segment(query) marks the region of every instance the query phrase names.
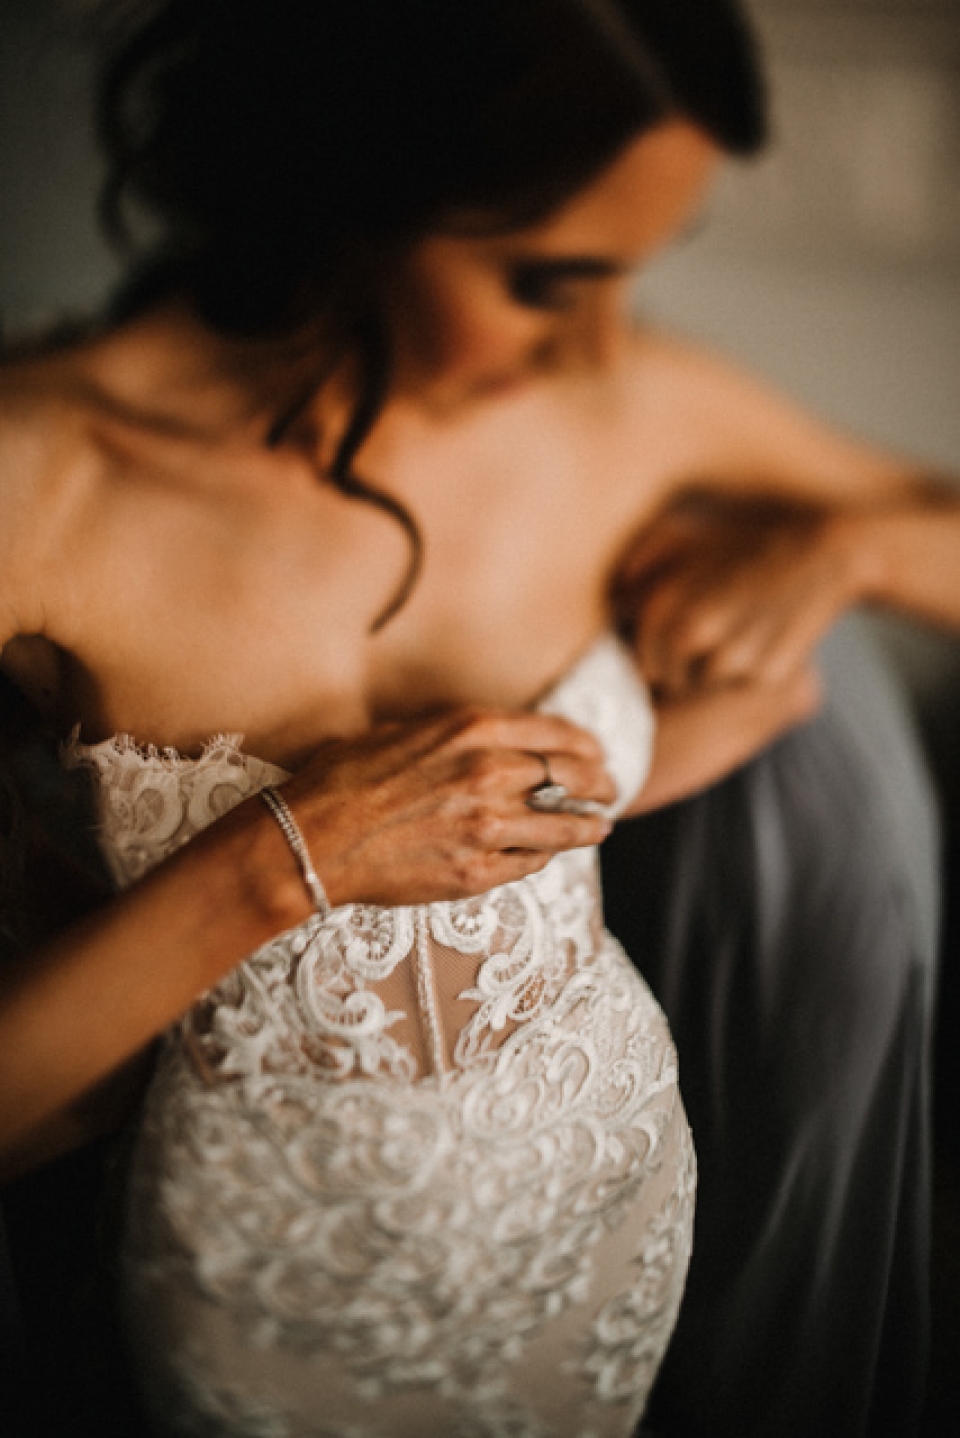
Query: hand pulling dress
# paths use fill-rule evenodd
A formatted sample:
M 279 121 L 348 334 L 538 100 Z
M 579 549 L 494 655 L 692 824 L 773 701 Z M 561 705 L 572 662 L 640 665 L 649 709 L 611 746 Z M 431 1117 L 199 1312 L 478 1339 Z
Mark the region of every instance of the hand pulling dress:
M 691 1246 L 695 1163 L 667 1023 L 646 985 L 602 921 L 595 849 L 557 854 L 541 872 L 470 900 L 391 909 L 348 904 L 285 933 L 253 954 L 199 1002 L 165 1039 L 131 1161 L 122 1262 L 122 1301 L 136 1368 L 158 1433 L 209 1438 L 605 1438 L 633 1433 L 676 1319 Z M 132 882 L 232 805 L 284 773 L 240 751 L 236 737 L 213 741 L 197 760 L 115 739 L 89 746 L 71 740 L 65 759 L 95 774 L 104 853 L 119 886 Z M 599 736 L 622 809 L 639 788 L 649 764 L 653 721 L 647 697 L 625 650 L 603 636 L 547 695 L 539 708 L 568 717 Z

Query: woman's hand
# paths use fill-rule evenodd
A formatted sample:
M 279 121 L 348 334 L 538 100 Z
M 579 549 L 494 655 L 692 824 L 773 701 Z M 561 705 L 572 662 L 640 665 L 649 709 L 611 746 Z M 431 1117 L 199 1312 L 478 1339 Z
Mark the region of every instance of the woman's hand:
M 501 711 L 459 710 L 426 720 L 385 725 L 360 738 L 329 740 L 282 789 L 302 829 L 314 863 L 332 903 L 358 902 L 388 906 L 464 898 L 536 871 L 556 852 L 598 843 L 609 833 L 610 823 L 601 816 L 534 812 L 526 801 L 548 774 L 578 798 L 608 803 L 616 797 L 597 739 L 559 717 Z
M 615 609 L 630 631 L 640 666 L 655 695 L 676 698 L 709 688 L 736 684 L 784 686 L 803 669 L 820 639 L 845 609 L 857 601 L 865 585 L 862 570 L 866 555 L 857 550 L 855 512 L 772 501 L 723 499 L 691 494 L 654 522 L 627 556 L 615 586 Z
M 652 773 L 628 813 L 639 814 L 689 796 L 720 780 L 792 727 L 811 717 L 820 704 L 821 686 L 810 655 L 831 623 L 857 597 L 859 582 L 853 515 L 779 500 L 731 499 L 698 493 L 684 496 L 643 533 L 626 557 L 614 584 L 614 612 L 631 639 L 639 665 L 657 700 L 657 725 Z

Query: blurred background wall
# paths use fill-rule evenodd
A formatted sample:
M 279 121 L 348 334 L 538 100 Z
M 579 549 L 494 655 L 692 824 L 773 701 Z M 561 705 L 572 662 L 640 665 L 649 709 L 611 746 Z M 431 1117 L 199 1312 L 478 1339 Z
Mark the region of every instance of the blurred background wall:
M 774 114 L 774 144 L 760 161 L 729 167 L 705 231 L 656 265 L 642 284 L 640 302 L 646 313 L 730 352 L 835 422 L 960 476 L 960 0 L 748 0 L 768 53 Z M 0 0 L 0 316 L 9 334 L 97 305 L 115 276 L 115 265 L 97 235 L 93 211 L 98 172 L 90 115 L 90 64 L 81 36 L 84 0 Z M 960 646 L 900 623 L 883 623 L 883 636 L 912 687 L 948 817 L 947 912 L 937 1087 L 936 1413 L 931 1409 L 929 1433 L 960 1432 L 960 1121 L 960 1071 L 954 1035 L 960 1032 L 960 655 Z

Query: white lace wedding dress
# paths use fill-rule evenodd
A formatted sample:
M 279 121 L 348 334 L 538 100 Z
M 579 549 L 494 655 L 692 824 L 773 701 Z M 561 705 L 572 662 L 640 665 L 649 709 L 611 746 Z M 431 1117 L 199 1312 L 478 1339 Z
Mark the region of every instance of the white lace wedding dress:
M 469 901 L 387 910 L 347 905 L 282 935 L 242 963 L 167 1036 L 135 1148 L 129 1185 L 123 1261 L 123 1303 L 134 1359 L 158 1433 L 214 1438 L 596 1438 L 633 1433 L 675 1320 L 690 1250 L 695 1168 L 666 1021 L 632 964 L 602 925 L 595 850 L 557 855 L 541 873 Z M 104 850 L 119 885 L 130 883 L 234 803 L 284 773 L 240 751 L 236 737 L 216 739 L 197 760 L 115 739 L 87 747 L 72 739 L 64 757 L 97 777 Z M 651 712 L 632 665 L 615 640 L 600 639 L 541 705 L 598 733 L 623 804 L 637 791 L 649 763 Z

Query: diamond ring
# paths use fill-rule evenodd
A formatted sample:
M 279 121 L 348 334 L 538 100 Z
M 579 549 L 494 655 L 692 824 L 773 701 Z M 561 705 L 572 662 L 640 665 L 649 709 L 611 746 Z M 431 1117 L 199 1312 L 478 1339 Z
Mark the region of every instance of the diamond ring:
M 565 785 L 559 783 L 544 781 L 533 789 L 529 794 L 527 800 L 528 807 L 538 812 L 562 812 L 569 797 L 569 791 Z
M 538 812 L 560 812 L 569 795 L 568 788 L 554 779 L 547 756 L 536 751 L 532 756 L 538 759 L 543 769 L 543 780 L 529 792 L 527 799 L 528 807 Z
M 581 816 L 602 815 L 605 811 L 605 805 L 593 800 L 577 798 L 571 795 L 567 786 L 555 780 L 552 774 L 547 756 L 536 752 L 533 756 L 539 759 L 544 771 L 544 779 L 528 793 L 527 802 L 529 808 L 537 812 L 550 813 L 566 813 Z

